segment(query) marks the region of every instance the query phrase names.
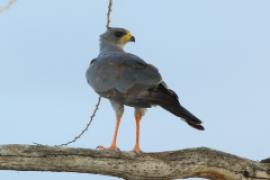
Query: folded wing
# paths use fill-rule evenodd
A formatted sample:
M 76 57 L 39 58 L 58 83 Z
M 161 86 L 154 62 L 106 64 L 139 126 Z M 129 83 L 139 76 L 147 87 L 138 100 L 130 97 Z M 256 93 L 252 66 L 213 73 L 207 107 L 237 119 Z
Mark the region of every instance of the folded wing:
M 132 54 L 126 53 L 112 53 L 114 54 L 104 55 L 97 58 L 91 64 L 88 70 L 86 75 L 88 82 L 94 89 L 98 93 L 102 94 L 106 92 L 114 90 L 124 94 L 134 87 L 139 86 L 143 89 L 147 89 L 155 86 L 159 84 L 162 80 L 161 76 L 158 71 L 155 67 L 147 63 L 138 57 Z

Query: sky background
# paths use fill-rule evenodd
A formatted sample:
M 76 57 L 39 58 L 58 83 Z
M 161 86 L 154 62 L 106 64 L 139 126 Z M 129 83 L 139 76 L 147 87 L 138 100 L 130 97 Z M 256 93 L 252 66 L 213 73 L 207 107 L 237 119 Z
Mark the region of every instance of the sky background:
M 269 112 L 270 102 L 270 0 L 172 0 L 168 1 L 144 0 L 129 1 L 125 0 L 114 0 L 112 16 L 112 26 L 124 27 L 130 30 L 136 38 L 136 43 L 127 45 L 126 50 L 137 55 L 158 67 L 169 87 L 178 93 L 181 103 L 197 116 L 203 120 L 206 131 L 200 132 L 191 128 L 176 117 L 158 107 L 150 109 L 142 121 L 141 147 L 146 152 L 154 152 L 204 146 L 224 151 L 255 160 L 260 160 L 270 156 L 268 136 L 269 138 L 270 116 Z M 11 9 L 0 14 L 0 144 L 31 144 L 35 142 L 53 145 L 63 143 L 71 139 L 84 128 L 95 105 L 98 97 L 85 81 L 85 72 L 90 62 L 99 52 L 99 34 L 105 31 L 107 0 L 81 0 L 77 1 L 57 0 L 18 0 Z M 110 145 L 115 119 L 113 110 L 107 100 L 103 99 L 96 117 L 89 131 L 77 142 L 70 147 L 94 148 L 99 145 Z M 99 180 L 118 179 L 104 176 L 70 173 L 52 173 L 0 171 L 0 179 L 11 180 L 46 180 L 71 179 L 87 180 L 92 179 Z M 135 126 L 132 108 L 126 108 L 119 134 L 119 148 L 125 151 L 132 150 L 135 140 Z M 7 0 L 0 0 L 1 5 Z

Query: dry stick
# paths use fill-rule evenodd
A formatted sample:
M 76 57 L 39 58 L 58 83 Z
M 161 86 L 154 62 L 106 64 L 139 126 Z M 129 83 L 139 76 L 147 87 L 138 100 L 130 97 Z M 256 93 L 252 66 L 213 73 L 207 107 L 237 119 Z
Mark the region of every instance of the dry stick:
M 66 142 L 68 143 L 64 143 L 56 146 L 66 146 L 75 142 L 88 130 L 94 118 L 99 106 L 101 100 L 101 96 L 100 98 L 99 96 L 98 101 L 94 110 L 90 118 L 90 120 L 87 124 L 85 128 L 81 131 L 81 133 L 72 139 L 73 140 Z M 108 7 L 107 15 L 107 19 L 106 28 L 109 29 L 111 20 L 112 4 L 112 0 L 109 0 Z M 35 144 L 37 144 L 36 142 Z
M 109 0 L 108 8 L 107 15 L 107 21 L 106 28 L 109 29 L 111 20 L 112 4 L 112 0 Z
M 59 146 L 66 146 L 75 142 L 88 130 L 91 124 L 94 119 L 94 118 L 96 115 L 96 113 L 99 107 L 101 100 L 101 96 L 99 96 L 98 101 L 92 114 L 89 121 L 84 129 L 82 130 L 80 134 L 75 137 L 71 140 L 65 143 L 58 145 Z
M 96 117 L 96 111 L 97 113 L 101 100 L 101 96 L 99 96 L 98 99 L 97 103 L 93 112 L 91 116 L 90 115 L 90 119 L 89 121 L 86 125 L 84 129 L 76 136 L 71 140 L 65 143 L 58 145 L 53 145 L 57 147 L 60 146 L 66 146 L 75 142 L 79 139 L 80 139 L 83 134 L 88 130 L 91 124 L 94 119 L 95 115 Z M 46 146 L 48 145 L 37 143 L 34 142 L 33 144 L 41 146 Z
M 0 6 L 0 13 L 4 12 L 5 11 L 11 7 L 16 1 L 17 0 L 8 0 L 6 4 L 4 6 Z
M 70 141 L 69 141 L 66 143 L 64 143 L 56 146 L 66 146 L 75 142 L 88 130 L 95 116 L 99 106 L 100 105 L 101 97 L 100 98 L 99 96 L 98 101 L 94 110 L 91 116 L 89 121 L 86 126 L 81 132 L 80 134 L 75 137 Z M 107 15 L 107 19 L 106 28 L 109 29 L 111 20 L 112 4 L 112 0 L 109 0 L 108 7 Z M 35 144 L 37 144 L 36 142 Z
M 80 134 L 75 137 L 70 141 L 69 142 L 58 145 L 56 146 L 66 146 L 77 141 L 88 129 L 92 122 L 98 109 L 101 99 L 101 97 L 99 97 L 98 101 L 92 115 L 91 116 L 90 120 L 87 124 L 85 128 L 82 130 Z M 110 26 L 111 19 L 112 5 L 112 0 L 109 0 L 108 7 L 107 15 L 107 19 L 106 28 L 108 29 Z
M 98 101 L 94 110 L 91 116 L 89 121 L 86 126 L 81 132 L 80 134 L 75 137 L 71 140 L 65 143 L 58 145 L 55 146 L 66 146 L 75 142 L 88 130 L 95 116 L 99 106 L 100 105 L 101 97 L 100 98 L 99 96 Z M 112 0 L 109 0 L 108 7 L 107 15 L 107 19 L 106 28 L 109 29 L 111 20 L 112 4 Z
M 92 114 L 88 123 L 87 123 L 85 128 L 76 136 L 71 140 L 65 143 L 58 145 L 54 145 L 57 146 L 66 146 L 75 142 L 88 130 L 92 122 L 93 121 L 99 106 L 101 101 L 101 96 L 100 98 L 99 96 L 98 101 L 94 110 Z M 108 29 L 110 26 L 111 19 L 112 5 L 112 0 L 109 0 L 107 15 L 107 19 L 106 28 Z M 33 144 L 44 146 L 44 144 L 35 143 Z

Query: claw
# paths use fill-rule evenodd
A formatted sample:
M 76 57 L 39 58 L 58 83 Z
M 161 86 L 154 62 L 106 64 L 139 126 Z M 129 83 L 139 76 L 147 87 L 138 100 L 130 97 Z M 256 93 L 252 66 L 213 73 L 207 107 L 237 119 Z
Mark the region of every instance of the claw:
M 100 145 L 99 146 L 98 145 L 96 149 L 102 151 L 106 150 L 120 152 L 120 149 L 118 147 L 112 146 L 108 147 L 108 148 Z
M 96 149 L 102 151 L 100 150 L 104 150 L 107 149 L 103 146 L 100 145 L 96 147 Z
M 140 148 L 141 147 L 136 146 L 133 148 L 133 152 L 136 152 L 134 153 L 139 154 L 143 152 Z

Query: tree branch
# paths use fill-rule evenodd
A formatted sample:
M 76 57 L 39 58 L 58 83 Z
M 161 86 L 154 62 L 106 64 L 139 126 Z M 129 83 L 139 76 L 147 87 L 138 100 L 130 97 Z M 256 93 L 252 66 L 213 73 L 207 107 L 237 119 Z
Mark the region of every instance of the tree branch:
M 0 13 L 4 12 L 5 11 L 11 7 L 16 1 L 17 0 L 8 0 L 6 4 L 2 6 L 0 6 Z
M 121 152 L 99 151 L 88 149 L 41 146 L 27 145 L 2 145 L 0 148 L 0 170 L 32 171 L 74 172 L 100 174 L 119 177 L 130 180 L 165 180 L 181 178 L 196 177 L 223 180 L 236 180 L 240 179 L 244 180 L 251 179 L 270 179 L 270 163 L 258 162 L 242 158 L 237 156 L 207 148 L 195 148 L 169 152 L 136 154 L 132 152 Z

